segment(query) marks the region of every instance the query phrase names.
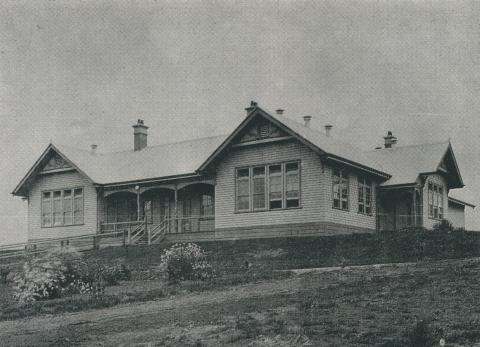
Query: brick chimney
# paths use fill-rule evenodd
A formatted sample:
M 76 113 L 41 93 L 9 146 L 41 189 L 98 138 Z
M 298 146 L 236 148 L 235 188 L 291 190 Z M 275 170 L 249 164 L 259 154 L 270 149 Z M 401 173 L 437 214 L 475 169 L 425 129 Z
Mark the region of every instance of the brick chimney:
M 138 119 L 137 124 L 133 125 L 134 131 L 134 150 L 137 151 L 147 147 L 147 145 L 148 127 L 144 125 L 144 121 L 142 119 Z
M 311 116 L 305 115 L 307 116 L 303 116 L 304 122 L 305 127 L 309 128 L 310 126 L 310 122 L 312 118 L 312 116 Z
M 388 131 L 387 136 L 384 137 L 385 142 L 384 143 L 384 147 L 387 148 L 391 148 L 395 147 L 395 146 L 397 142 L 397 138 L 394 136 L 393 135 L 391 131 Z
M 246 112 L 247 117 L 258 105 L 258 103 L 254 101 L 251 101 L 250 106 L 246 108 L 245 107 Z

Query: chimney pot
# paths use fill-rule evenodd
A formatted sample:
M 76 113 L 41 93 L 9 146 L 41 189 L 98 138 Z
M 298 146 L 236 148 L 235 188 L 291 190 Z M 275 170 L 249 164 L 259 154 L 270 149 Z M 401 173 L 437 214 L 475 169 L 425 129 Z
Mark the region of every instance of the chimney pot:
M 147 145 L 148 127 L 144 125 L 144 121 L 142 119 L 138 119 L 136 124 L 132 126 L 134 129 L 134 150 L 137 151 L 147 147 Z
M 325 132 L 326 136 L 330 137 L 331 135 L 331 131 L 333 127 L 332 125 L 328 124 L 324 126 L 325 130 Z
M 93 154 L 96 154 L 96 152 L 98 145 L 96 144 L 92 144 L 90 145 L 91 149 L 91 153 Z
M 277 109 L 276 112 L 276 114 L 281 115 L 283 115 L 284 111 L 284 109 Z
M 310 122 L 312 118 L 312 116 L 310 116 L 306 115 L 308 116 L 303 116 L 304 122 L 305 127 L 309 128 L 310 126 Z

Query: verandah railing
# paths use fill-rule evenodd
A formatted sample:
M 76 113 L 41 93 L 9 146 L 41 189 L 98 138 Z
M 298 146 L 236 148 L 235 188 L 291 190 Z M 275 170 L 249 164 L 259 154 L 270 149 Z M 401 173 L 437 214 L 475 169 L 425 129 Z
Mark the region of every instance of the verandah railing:
M 397 215 L 391 214 L 377 214 L 377 226 L 378 230 L 383 231 L 394 230 L 398 230 L 409 227 L 422 226 L 422 215 L 416 214 L 401 214 Z

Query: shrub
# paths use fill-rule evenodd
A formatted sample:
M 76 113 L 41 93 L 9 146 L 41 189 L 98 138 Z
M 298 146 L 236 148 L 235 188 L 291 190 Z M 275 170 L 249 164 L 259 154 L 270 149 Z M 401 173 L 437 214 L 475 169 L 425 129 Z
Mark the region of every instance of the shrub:
M 442 219 L 441 221 L 437 223 L 433 226 L 433 230 L 437 232 L 450 232 L 454 231 L 454 229 L 453 225 L 450 221 L 446 219 Z
M 186 244 L 175 244 L 168 249 L 164 251 L 161 257 L 160 268 L 170 281 L 175 282 L 182 280 L 203 280 L 212 277 L 213 273 L 211 265 L 206 260 L 206 254 L 199 246 L 193 243 L 188 243 Z
M 113 266 L 107 266 L 102 264 L 95 260 L 87 260 L 77 251 L 71 247 L 62 247 L 51 251 L 40 257 L 28 259 L 23 266 L 22 271 L 16 274 L 13 279 L 14 296 L 20 303 L 25 304 L 40 300 L 55 298 L 65 295 L 78 293 L 96 296 L 103 294 L 106 285 L 112 285 L 123 279 L 128 279 L 130 273 L 126 267 L 122 264 L 117 264 Z
M 1 266 L 0 269 L 0 282 L 3 283 L 7 283 L 9 276 L 11 272 L 11 271 L 10 267 L 6 266 Z
M 20 303 L 31 303 L 38 300 L 60 297 L 63 288 L 67 287 L 74 277 L 74 269 L 80 259 L 78 252 L 71 248 L 67 249 L 55 249 L 40 257 L 34 258 L 30 258 L 24 263 L 22 271 L 14 276 L 14 296 Z

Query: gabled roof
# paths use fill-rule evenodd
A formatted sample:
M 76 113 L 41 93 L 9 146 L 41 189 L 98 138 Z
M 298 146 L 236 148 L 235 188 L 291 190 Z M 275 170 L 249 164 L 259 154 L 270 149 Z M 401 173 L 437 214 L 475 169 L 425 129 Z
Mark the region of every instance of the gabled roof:
M 414 184 L 419 175 L 448 170 L 449 188 L 463 187 L 463 182 L 459 172 L 450 142 L 399 147 L 364 152 L 349 144 L 338 140 L 286 117 L 276 114 L 271 114 L 256 106 L 249 108 L 249 114 L 231 134 L 147 147 L 138 151 L 132 150 L 105 154 L 82 150 L 62 145 L 49 145 L 11 194 L 25 196 L 28 185 L 42 168 L 51 151 L 56 152 L 76 170 L 88 178 L 95 185 L 111 185 L 141 181 L 184 177 L 192 175 L 198 175 L 220 156 L 255 117 L 262 117 L 271 122 L 290 136 L 301 142 L 316 152 L 323 158 L 351 166 L 382 178 L 384 186 Z
M 164 178 L 175 176 L 194 175 L 200 165 L 218 146 L 227 135 L 217 136 L 148 147 L 138 151 L 133 150 L 103 154 L 79 149 L 64 145 L 56 145 L 50 144 L 14 190 L 11 194 L 25 196 L 24 187 L 36 173 L 38 173 L 48 153 L 53 150 L 72 165 L 78 171 L 88 178 L 92 183 L 100 185 L 112 184 L 151 179 Z
M 359 149 L 351 145 L 328 136 L 322 132 L 309 128 L 302 124 L 283 116 L 276 114 L 271 114 L 256 105 L 244 120 L 224 141 L 200 167 L 200 170 L 205 169 L 221 152 L 225 150 L 236 137 L 253 119 L 259 115 L 272 122 L 284 131 L 320 154 L 327 159 L 338 160 L 361 169 L 385 178 L 389 178 L 390 176 L 377 161 L 367 156 Z
M 464 186 L 451 145 L 449 141 L 436 143 L 402 146 L 390 148 L 375 149 L 364 153 L 367 157 L 380 163 L 385 170 L 393 176 L 381 185 L 385 186 L 414 184 L 419 176 L 423 174 L 430 174 L 438 171 L 443 161 L 446 160 L 449 164 L 449 171 L 452 181 L 449 188 L 460 188 Z

